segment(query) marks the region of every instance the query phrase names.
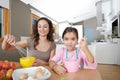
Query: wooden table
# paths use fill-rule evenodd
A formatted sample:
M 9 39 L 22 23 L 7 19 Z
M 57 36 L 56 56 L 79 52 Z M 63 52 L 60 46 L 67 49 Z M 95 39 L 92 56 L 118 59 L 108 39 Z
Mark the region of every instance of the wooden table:
M 63 75 L 59 75 L 57 74 L 53 71 L 47 66 L 46 67 L 52 74 L 50 78 L 47 80 L 102 80 L 100 73 L 98 70 L 82 69 L 77 72 L 71 73 L 67 73 Z
M 48 67 L 50 66 L 45 66 L 45 68 L 47 68 L 51 73 L 52 74 L 50 78 L 46 80 L 102 80 L 100 73 L 98 70 L 82 69 L 81 68 L 78 72 L 70 73 L 66 73 L 63 75 L 59 75 L 57 74 Z M 20 67 L 20 64 L 18 63 L 16 63 L 18 68 Z

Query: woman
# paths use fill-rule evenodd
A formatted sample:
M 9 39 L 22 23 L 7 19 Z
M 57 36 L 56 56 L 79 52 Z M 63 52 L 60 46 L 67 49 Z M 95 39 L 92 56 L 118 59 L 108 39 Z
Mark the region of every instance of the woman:
M 39 19 L 38 19 L 34 27 L 33 28 L 33 37 L 29 39 L 24 40 L 16 42 L 15 39 L 16 38 L 12 35 L 9 35 L 9 34 L 5 36 L 5 37 L 2 44 L 2 49 L 5 50 L 11 50 L 16 49 L 12 44 L 14 43 L 19 46 L 24 48 L 27 47 L 29 51 L 29 55 L 32 56 L 36 57 L 37 58 L 35 62 L 34 61 L 33 66 L 48 65 L 48 61 L 54 56 L 55 52 L 56 45 L 55 45 L 54 41 L 54 37 L 53 35 L 54 31 L 52 22 L 48 19 L 44 17 L 43 17 Z

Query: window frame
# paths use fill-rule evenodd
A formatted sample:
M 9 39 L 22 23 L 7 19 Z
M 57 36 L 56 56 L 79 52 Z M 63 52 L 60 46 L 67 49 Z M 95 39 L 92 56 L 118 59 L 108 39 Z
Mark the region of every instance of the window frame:
M 3 24 L 4 30 L 3 28 L 4 31 L 3 36 L 7 34 L 9 34 L 9 28 L 10 24 L 9 19 L 9 9 L 5 8 L 3 8 L 3 22 L 4 26 Z M 0 37 L 0 44 L 3 40 L 3 37 Z

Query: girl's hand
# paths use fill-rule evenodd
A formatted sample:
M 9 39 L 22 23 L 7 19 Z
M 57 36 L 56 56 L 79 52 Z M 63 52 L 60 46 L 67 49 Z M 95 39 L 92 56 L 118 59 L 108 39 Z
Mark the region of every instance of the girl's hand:
M 88 48 L 87 43 L 87 39 L 86 38 L 82 38 L 80 42 L 80 48 L 84 51 L 86 51 Z
M 63 74 L 67 72 L 67 70 L 61 65 L 55 65 L 54 70 L 57 74 Z
M 11 45 L 16 42 L 15 37 L 12 35 L 9 34 L 5 36 L 4 39 L 7 43 Z

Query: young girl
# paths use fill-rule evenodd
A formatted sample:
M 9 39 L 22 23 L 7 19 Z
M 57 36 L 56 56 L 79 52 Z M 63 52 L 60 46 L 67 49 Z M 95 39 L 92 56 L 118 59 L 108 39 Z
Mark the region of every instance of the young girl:
M 61 50 L 49 61 L 49 65 L 51 69 L 55 71 L 56 73 L 60 74 L 64 74 L 66 72 L 75 72 L 79 70 L 79 68 L 83 68 L 84 67 L 84 63 L 86 63 L 87 67 L 90 69 L 96 69 L 97 65 L 95 60 L 93 56 L 89 50 L 87 44 L 86 40 L 85 38 L 81 39 L 80 44 L 80 49 L 76 47 L 76 45 L 78 42 L 78 32 L 76 28 L 71 27 L 67 27 L 64 31 L 62 37 L 64 44 L 67 47 L 65 48 L 61 48 Z M 60 60 L 61 62 L 61 64 L 57 64 Z

